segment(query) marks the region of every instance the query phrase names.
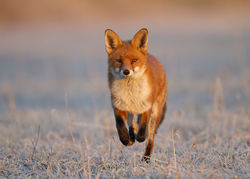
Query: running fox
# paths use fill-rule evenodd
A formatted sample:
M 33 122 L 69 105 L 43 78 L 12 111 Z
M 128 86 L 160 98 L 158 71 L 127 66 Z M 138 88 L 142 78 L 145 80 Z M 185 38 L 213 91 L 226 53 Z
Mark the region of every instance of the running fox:
M 122 41 L 116 33 L 108 28 L 105 32 L 105 39 L 106 51 L 108 55 L 108 79 L 111 96 L 112 105 L 116 121 L 116 126 L 120 140 L 124 145 L 129 146 L 135 142 L 135 138 L 139 142 L 144 142 L 147 136 L 146 150 L 142 159 L 149 163 L 153 149 L 155 133 L 156 133 L 157 129 L 164 118 L 166 108 L 167 88 L 167 83 L 164 69 L 161 62 L 147 52 L 148 46 L 148 30 L 144 28 L 137 32 L 131 41 Z M 134 115 L 138 115 L 138 120 L 136 123 Z M 129 128 L 129 130 L 127 129 L 126 120 Z

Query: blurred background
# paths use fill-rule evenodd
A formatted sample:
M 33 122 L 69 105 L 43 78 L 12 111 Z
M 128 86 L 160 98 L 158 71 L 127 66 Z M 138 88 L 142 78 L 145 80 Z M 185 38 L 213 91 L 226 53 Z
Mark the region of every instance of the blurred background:
M 91 112 L 94 109 L 111 110 L 107 82 L 107 57 L 104 46 L 104 32 L 106 28 L 111 28 L 124 40 L 131 39 L 140 28 L 145 27 L 149 29 L 149 52 L 159 58 L 166 68 L 169 84 L 168 88 L 169 92 L 168 101 L 170 111 L 181 109 L 187 110 L 191 107 L 198 108 L 202 105 L 212 108 L 216 77 L 223 88 L 223 104 L 230 108 L 237 108 L 239 104 L 250 105 L 249 88 L 250 90 L 250 1 L 244 0 L 235 1 L 231 0 L 145 0 L 131 1 L 107 0 L 103 1 L 93 0 L 23 0 L 19 1 L 13 0 L 1 0 L 0 5 L 0 113 L 28 108 L 39 109 L 65 109 L 65 98 L 67 98 L 69 108 Z
M 250 1 L 244 0 L 101 0 L 0 0 L 0 178 L 30 177 L 53 178 L 89 178 L 93 177 L 118 178 L 122 177 L 161 178 L 168 176 L 174 178 L 230 178 L 249 178 L 250 114 Z M 131 39 L 136 32 L 144 27 L 149 29 L 149 52 L 158 58 L 165 67 L 168 81 L 167 115 L 157 134 L 154 150 L 152 165 L 143 165 L 140 160 L 145 144 L 136 143 L 131 147 L 125 147 L 119 142 L 112 110 L 107 80 L 107 55 L 105 51 L 104 32 L 107 28 L 113 29 L 123 40 Z

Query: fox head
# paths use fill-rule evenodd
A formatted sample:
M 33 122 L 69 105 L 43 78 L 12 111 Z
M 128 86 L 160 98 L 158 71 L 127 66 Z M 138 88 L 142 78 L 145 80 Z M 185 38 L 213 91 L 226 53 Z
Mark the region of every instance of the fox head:
M 138 78 L 143 75 L 146 69 L 147 61 L 147 56 L 146 58 L 147 53 L 148 43 L 148 33 L 147 29 L 143 28 L 136 33 L 131 41 L 122 41 L 117 34 L 113 31 L 109 29 L 108 28 L 105 32 L 105 39 L 106 51 L 108 55 L 108 62 L 109 70 L 115 78 Z

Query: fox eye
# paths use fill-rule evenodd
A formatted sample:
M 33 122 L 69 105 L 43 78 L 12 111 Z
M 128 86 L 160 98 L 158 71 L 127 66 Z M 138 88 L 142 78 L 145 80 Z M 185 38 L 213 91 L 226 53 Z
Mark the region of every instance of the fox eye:
M 122 59 L 117 59 L 116 62 L 121 63 L 122 63 Z
M 132 63 L 134 63 L 138 60 L 136 59 L 134 59 L 133 58 Z

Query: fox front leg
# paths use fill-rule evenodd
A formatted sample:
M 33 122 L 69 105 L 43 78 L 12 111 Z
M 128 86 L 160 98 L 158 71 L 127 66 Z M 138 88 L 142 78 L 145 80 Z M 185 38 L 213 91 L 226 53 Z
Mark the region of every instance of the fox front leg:
M 138 116 L 139 124 L 139 128 L 136 136 L 136 140 L 139 142 L 144 142 L 146 138 L 148 129 L 148 122 L 150 117 L 151 111 L 152 110 L 149 110 L 143 113 Z
M 130 138 L 128 130 L 126 126 L 127 114 L 127 112 L 121 111 L 115 108 L 114 110 L 116 122 L 116 126 L 120 140 L 121 141 L 123 145 L 128 146 L 133 144 L 134 142 L 130 140 Z
M 138 127 L 135 120 L 134 115 L 135 114 L 129 113 L 128 112 L 127 122 L 129 127 L 129 131 L 130 141 L 134 143 L 135 141 L 135 135 L 136 135 L 138 131 Z

